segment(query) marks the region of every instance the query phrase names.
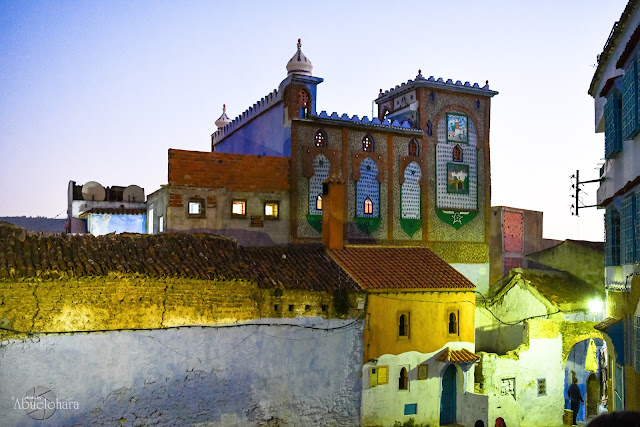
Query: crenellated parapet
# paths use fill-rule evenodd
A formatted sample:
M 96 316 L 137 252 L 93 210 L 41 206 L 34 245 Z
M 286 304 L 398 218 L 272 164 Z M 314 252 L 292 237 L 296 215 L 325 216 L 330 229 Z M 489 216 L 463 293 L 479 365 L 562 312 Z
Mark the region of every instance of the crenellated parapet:
M 319 115 L 311 118 L 318 119 L 336 121 L 341 122 L 335 124 L 343 124 L 346 122 L 357 124 L 390 129 L 413 130 L 411 131 L 422 132 L 418 129 L 412 128 L 408 121 L 403 121 L 402 123 L 397 120 L 392 121 L 388 119 L 381 120 L 376 117 L 371 120 L 366 116 L 359 118 L 358 114 L 350 117 L 347 113 L 340 115 L 336 112 L 329 114 L 323 110 Z
M 212 145 L 216 145 L 220 141 L 237 129 L 252 119 L 275 105 L 282 100 L 282 91 L 275 90 L 259 100 L 241 114 L 234 118 L 230 123 L 212 133 Z

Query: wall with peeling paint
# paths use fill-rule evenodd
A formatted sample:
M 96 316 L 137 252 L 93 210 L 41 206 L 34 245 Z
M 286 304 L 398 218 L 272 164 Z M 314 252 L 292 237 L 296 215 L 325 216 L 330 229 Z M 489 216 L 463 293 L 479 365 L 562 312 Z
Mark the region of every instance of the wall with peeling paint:
M 53 391 L 60 401 L 78 401 L 79 409 L 59 409 L 45 422 L 51 425 L 151 425 L 188 425 L 196 422 L 211 425 L 313 425 L 352 426 L 360 423 L 362 335 L 363 322 L 350 319 L 327 319 L 319 317 L 289 319 L 259 319 L 261 323 L 292 323 L 330 328 L 344 326 L 340 329 L 325 331 L 280 325 L 268 326 L 247 325 L 230 328 L 210 328 L 190 327 L 175 329 L 101 332 L 97 333 L 48 335 L 22 340 L 3 340 L 0 349 L 0 383 L 4 392 L 0 404 L 0 417 L 5 425 L 41 426 L 44 422 L 34 420 L 16 406 L 16 398 L 22 398 L 30 387 L 43 386 Z

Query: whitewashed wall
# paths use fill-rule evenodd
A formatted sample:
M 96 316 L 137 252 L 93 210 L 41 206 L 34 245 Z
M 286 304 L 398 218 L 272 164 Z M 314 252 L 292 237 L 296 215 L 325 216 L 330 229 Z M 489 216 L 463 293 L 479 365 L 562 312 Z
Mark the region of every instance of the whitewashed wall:
M 489 411 L 490 423 L 498 416 L 504 417 L 507 426 L 554 426 L 562 424 L 562 418 L 564 407 L 564 366 L 562 360 L 562 335 L 556 338 L 530 339 L 528 348 L 524 346 L 517 356 L 513 354 L 502 356 L 481 352 L 481 363 L 485 394 L 489 395 Z M 501 395 L 502 378 L 515 378 L 516 384 L 516 394 L 515 401 L 509 396 L 504 399 Z M 540 377 L 546 379 L 546 394 L 538 397 L 537 381 Z
M 445 347 L 431 353 L 408 352 L 397 355 L 388 354 L 379 357 L 375 363 L 369 362 L 362 367 L 362 415 L 363 425 L 392 426 L 396 421 L 403 422 L 413 417 L 416 422 L 439 425 L 440 413 L 440 399 L 442 392 L 442 375 L 449 363 L 435 360 Z M 457 421 L 463 425 L 472 427 L 477 419 L 487 422 L 487 397 L 474 394 L 474 366 L 469 364 L 464 372 L 458 367 L 456 376 L 457 386 Z M 388 384 L 369 387 L 369 374 L 371 367 L 389 366 Z M 402 367 L 406 367 L 409 374 L 409 383 L 408 390 L 399 390 L 399 375 Z M 447 343 L 452 350 L 466 349 L 473 352 L 475 344 L 464 342 Z M 418 364 L 428 364 L 428 379 L 418 380 L 417 368 Z M 417 415 L 404 415 L 404 409 L 406 404 L 417 404 Z
M 360 421 L 362 350 L 362 321 L 350 327 L 332 331 L 322 331 L 280 326 L 247 326 L 225 329 L 201 328 L 52 335 L 24 341 L 3 341 L 0 347 L 0 417 L 3 425 L 40 426 L 45 425 L 205 425 L 280 425 L 349 426 L 358 425 Z M 16 405 L 18 400 L 32 387 L 46 387 L 54 392 L 60 402 L 78 402 L 79 409 L 58 409 L 47 421 L 35 421 Z M 289 322 L 326 327 L 342 326 L 354 321 L 316 318 L 293 319 L 261 319 L 261 322 Z

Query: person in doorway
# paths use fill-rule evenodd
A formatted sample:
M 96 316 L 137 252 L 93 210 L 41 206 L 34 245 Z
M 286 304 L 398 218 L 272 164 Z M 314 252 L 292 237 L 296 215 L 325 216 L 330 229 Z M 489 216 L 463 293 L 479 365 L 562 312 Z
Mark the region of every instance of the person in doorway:
M 574 377 L 571 385 L 568 390 L 568 395 L 570 402 L 572 412 L 573 420 L 572 425 L 577 425 L 576 422 L 577 415 L 580 409 L 581 402 L 584 403 L 584 401 L 580 392 L 578 385 L 577 386 L 578 381 L 576 377 Z

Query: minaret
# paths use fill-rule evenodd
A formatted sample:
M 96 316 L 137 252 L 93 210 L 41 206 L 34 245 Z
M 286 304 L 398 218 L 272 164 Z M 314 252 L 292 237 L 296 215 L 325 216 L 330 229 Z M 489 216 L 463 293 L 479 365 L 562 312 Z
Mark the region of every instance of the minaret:
M 227 124 L 232 122 L 226 114 L 226 104 L 223 104 L 223 112 L 221 116 L 214 122 L 218 129 L 219 129 L 225 126 Z
M 298 38 L 297 51 L 287 64 L 286 68 L 289 75 L 294 74 L 312 76 L 312 72 L 313 68 L 311 61 L 302 53 L 301 48 L 301 39 Z

